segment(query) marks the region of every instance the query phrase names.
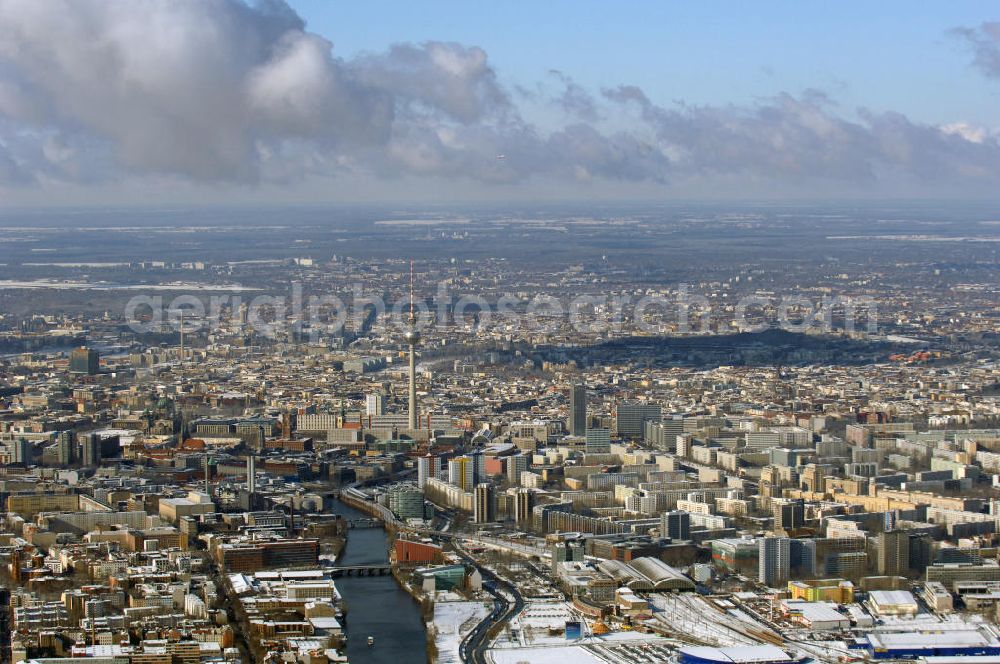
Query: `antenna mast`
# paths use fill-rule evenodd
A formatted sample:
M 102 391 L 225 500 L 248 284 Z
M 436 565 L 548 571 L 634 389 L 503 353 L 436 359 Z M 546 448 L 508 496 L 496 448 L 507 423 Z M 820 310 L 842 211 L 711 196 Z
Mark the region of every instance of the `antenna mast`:
M 420 335 L 416 328 L 413 287 L 413 263 L 411 259 L 410 264 L 410 311 L 408 328 L 405 333 L 405 340 L 408 346 L 409 371 L 408 392 L 408 429 L 412 432 L 418 428 L 416 385 L 416 371 L 415 348 L 420 339 Z

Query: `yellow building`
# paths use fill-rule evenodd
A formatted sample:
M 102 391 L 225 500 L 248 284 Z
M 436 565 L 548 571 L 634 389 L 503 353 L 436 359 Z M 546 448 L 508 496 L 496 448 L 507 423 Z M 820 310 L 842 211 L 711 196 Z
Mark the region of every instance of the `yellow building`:
M 616 606 L 621 614 L 627 616 L 634 616 L 649 614 L 649 606 L 647 601 L 628 588 L 618 588 L 615 594 Z
M 787 585 L 792 599 L 799 599 L 814 602 L 828 601 L 840 604 L 848 604 L 854 602 L 854 585 L 849 581 L 841 579 L 816 579 L 818 580 L 790 581 Z
M 472 465 L 474 460 L 465 456 L 457 457 L 449 461 L 449 481 L 464 491 L 471 491 L 474 471 Z
M 17 494 L 8 496 L 6 511 L 16 513 L 26 518 L 32 518 L 40 512 L 60 512 L 65 511 L 74 512 L 80 509 L 80 496 L 73 494 L 48 494 L 38 493 L 36 494 Z

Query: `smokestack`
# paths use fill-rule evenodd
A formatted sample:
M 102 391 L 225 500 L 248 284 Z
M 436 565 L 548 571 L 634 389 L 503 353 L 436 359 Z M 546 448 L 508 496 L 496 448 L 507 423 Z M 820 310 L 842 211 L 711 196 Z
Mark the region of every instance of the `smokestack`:
M 255 456 L 251 454 L 247 460 L 247 489 L 250 494 L 254 494 L 256 491 L 256 460 Z
M 203 460 L 204 482 L 204 490 L 206 494 L 210 495 L 210 487 L 209 474 L 210 470 L 209 465 L 209 457 L 206 453 Z

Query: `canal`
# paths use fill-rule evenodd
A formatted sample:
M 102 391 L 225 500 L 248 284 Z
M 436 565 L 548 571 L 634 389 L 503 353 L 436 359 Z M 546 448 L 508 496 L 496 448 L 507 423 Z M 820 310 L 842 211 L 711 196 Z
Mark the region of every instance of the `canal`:
M 397 582 L 391 575 L 364 577 L 347 576 L 337 579 L 336 584 L 346 602 L 348 610 L 346 628 L 348 634 L 347 654 L 351 664 L 385 663 L 400 664 L 427 664 L 425 627 L 419 605 Z M 387 561 L 388 539 L 382 528 L 349 529 L 346 546 L 338 560 L 340 565 L 359 565 L 383 563 Z M 337 500 L 332 510 L 348 519 L 363 518 L 367 515 Z M 374 637 L 374 646 L 369 647 L 367 641 L 369 635 Z

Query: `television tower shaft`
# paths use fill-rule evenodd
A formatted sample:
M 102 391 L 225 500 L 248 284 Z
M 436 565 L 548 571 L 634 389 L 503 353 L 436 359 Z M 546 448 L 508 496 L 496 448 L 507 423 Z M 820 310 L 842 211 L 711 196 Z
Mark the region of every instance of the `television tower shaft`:
M 418 411 L 416 389 L 416 371 L 415 350 L 420 338 L 419 333 L 416 329 L 416 325 L 413 294 L 413 261 L 410 260 L 410 297 L 409 326 L 405 336 L 409 347 L 409 374 L 408 397 L 408 427 L 411 431 L 418 428 Z

